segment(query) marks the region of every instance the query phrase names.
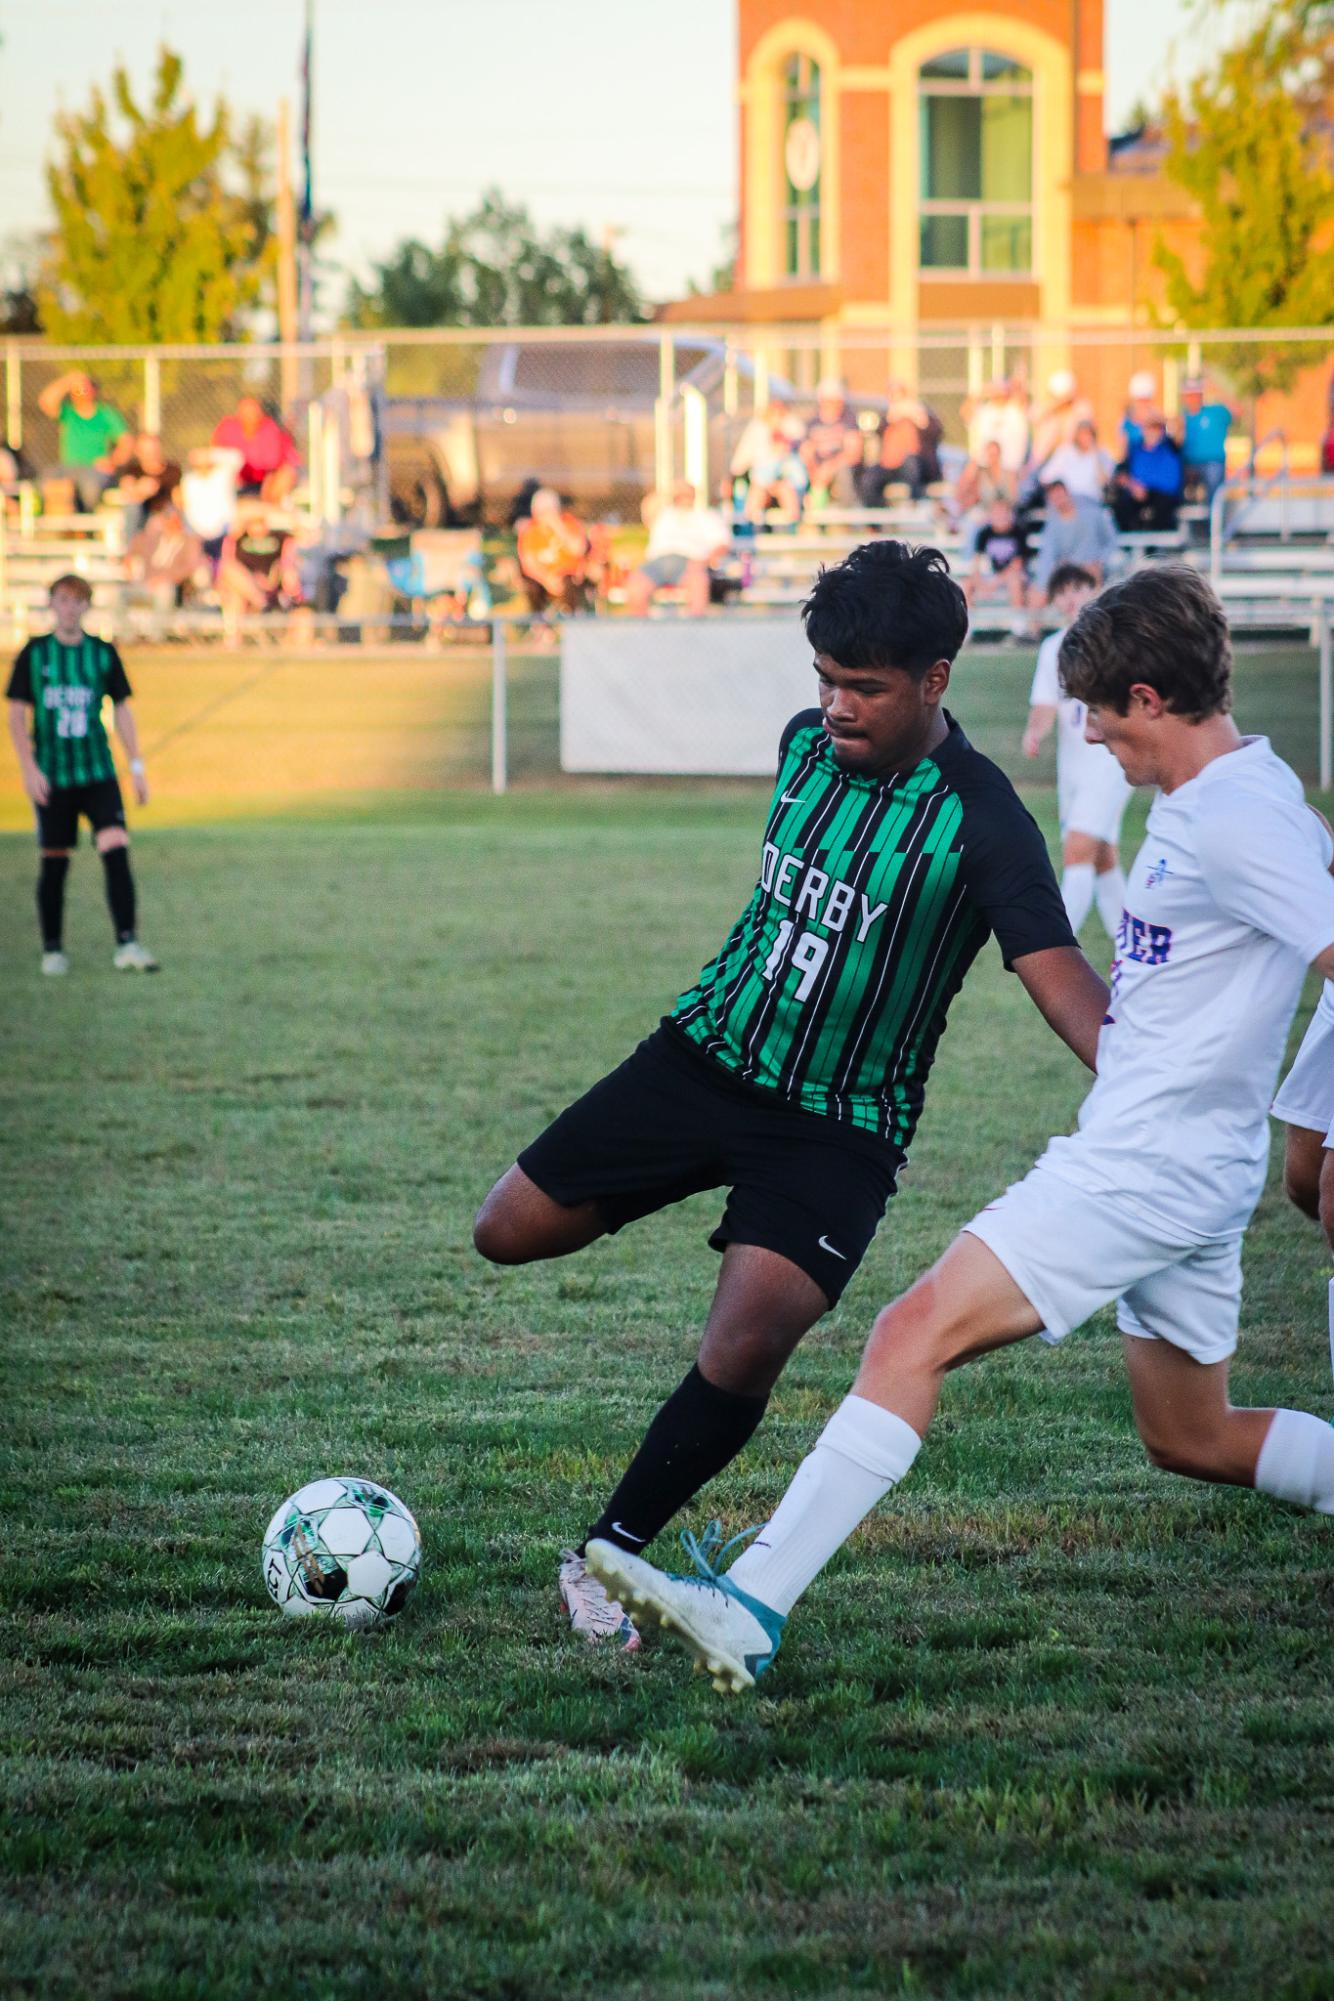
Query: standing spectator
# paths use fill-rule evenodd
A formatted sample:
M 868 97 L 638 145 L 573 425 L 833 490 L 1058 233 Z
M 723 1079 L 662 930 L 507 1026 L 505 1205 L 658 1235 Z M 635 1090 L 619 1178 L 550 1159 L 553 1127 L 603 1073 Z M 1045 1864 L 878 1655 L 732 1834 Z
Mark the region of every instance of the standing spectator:
M 1062 447 L 1072 442 L 1079 425 L 1092 422 L 1094 411 L 1088 399 L 1079 396 L 1076 378 L 1069 369 L 1054 371 L 1047 383 L 1047 401 L 1034 415 L 1032 429 L 1032 457 L 1039 466 Z
M 856 473 L 863 460 L 863 435 L 847 400 L 844 384 L 835 379 L 827 379 L 818 385 L 816 412 L 806 425 L 800 453 L 808 476 L 810 505 L 819 506 L 829 503 L 843 507 L 857 504 Z
M 1205 401 L 1204 377 L 1194 376 L 1186 379 L 1182 386 L 1182 410 L 1177 433 L 1181 448 L 1184 482 L 1201 488 L 1205 505 L 1210 504 L 1217 489 L 1226 479 L 1226 443 L 1234 412 L 1220 401 Z
M 272 504 L 279 504 L 294 488 L 301 459 L 294 438 L 276 418 L 266 412 L 258 397 L 246 394 L 240 398 L 235 412 L 218 423 L 211 438 L 214 446 L 240 452 L 241 458 L 237 488 L 242 496 L 257 496 Z
M 967 421 L 970 454 L 980 461 L 987 444 L 994 440 L 1000 445 L 1002 465 L 1007 472 L 1018 474 L 1024 470 L 1030 455 L 1030 431 L 1023 393 L 1015 393 L 1010 382 L 1003 377 L 991 381 L 981 405 L 965 404 L 964 414 Z
M 150 504 L 146 521 L 130 541 L 126 556 L 126 575 L 147 599 L 155 615 L 154 626 L 158 626 L 166 613 L 183 606 L 192 586 L 203 576 L 207 578 L 208 570 L 200 538 L 188 527 L 178 507 L 168 495 Z
M 1025 605 L 1027 566 L 1031 556 L 1026 531 L 1018 521 L 1013 503 L 998 497 L 990 507 L 986 521 L 974 537 L 972 569 L 962 585 L 968 605 L 994 598 L 1001 590 L 1017 613 Z
M 1183 485 L 1181 460 L 1160 411 L 1145 414 L 1139 442 L 1131 447 L 1116 475 L 1116 491 L 1113 503 L 1117 526 L 1125 533 L 1140 530 L 1163 531 L 1176 529 Z
M 187 456 L 187 467 L 181 479 L 181 507 L 188 525 L 200 538 L 206 558 L 216 571 L 226 537 L 233 527 L 237 501 L 237 478 L 241 461 L 239 452 L 209 446 L 193 449 Z
M 182 466 L 164 455 L 160 440 L 153 432 L 140 432 L 134 438 L 132 454 L 119 465 L 114 489 L 125 508 L 126 532 L 132 537 L 143 526 L 154 503 L 160 499 L 174 498 L 182 478 Z
M 745 482 L 744 516 L 757 527 L 764 525 L 770 508 L 777 509 L 788 526 L 800 519 L 801 501 L 809 479 L 800 449 L 804 428 L 783 395 L 773 394 L 766 409 L 751 418 L 738 443 L 729 468 L 732 479 Z
M 1157 389 L 1154 376 L 1148 371 L 1138 371 L 1131 375 L 1128 386 L 1128 401 L 1121 427 L 1124 459 L 1142 440 L 1145 421 L 1153 415 L 1157 406 Z
M 239 514 L 237 530 L 224 541 L 218 572 L 218 586 L 226 623 L 234 629 L 240 616 L 291 608 L 301 600 L 295 539 L 287 528 L 271 517 L 264 505 L 251 502 Z
M 1057 447 L 1039 467 L 1037 478 L 1043 489 L 1059 481 L 1076 500 L 1085 500 L 1101 505 L 1115 469 L 1112 455 L 1098 445 L 1096 428 L 1091 418 L 1083 418 L 1076 424 L 1071 440 Z
M 562 506 L 561 497 L 554 489 L 542 487 L 532 494 L 529 518 L 518 526 L 517 557 L 530 609 L 535 615 L 543 614 L 552 606 L 571 613 L 587 609 L 589 597 L 587 570 L 590 547 L 589 538 L 573 511 Z
M 37 402 L 42 413 L 58 422 L 59 448 L 58 477 L 70 483 L 81 512 L 94 512 L 118 465 L 117 445 L 129 435 L 126 420 L 110 402 L 102 399 L 94 378 L 76 368 L 56 378 L 41 391 Z
M 645 517 L 650 528 L 645 561 L 627 580 L 627 605 L 632 614 L 646 616 L 657 590 L 683 584 L 688 614 L 699 615 L 708 609 L 713 571 L 730 549 L 730 532 L 719 509 L 697 507 L 694 484 L 683 480 L 673 486 L 669 501 L 663 504 L 653 495 L 645 504 Z

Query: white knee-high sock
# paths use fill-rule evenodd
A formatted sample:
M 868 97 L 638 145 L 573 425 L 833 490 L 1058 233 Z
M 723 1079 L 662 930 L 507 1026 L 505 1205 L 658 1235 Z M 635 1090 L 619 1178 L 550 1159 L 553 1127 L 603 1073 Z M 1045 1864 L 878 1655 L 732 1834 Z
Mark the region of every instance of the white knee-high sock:
M 728 1577 L 751 1596 L 785 1616 L 816 1575 L 879 1500 L 908 1472 L 922 1443 L 917 1433 L 900 1417 L 869 1400 L 850 1394 L 831 1418 L 812 1451 L 804 1459 L 768 1525 L 731 1567 Z
M 1095 889 L 1095 873 L 1092 863 L 1066 864 L 1061 881 L 1061 894 L 1072 930 L 1078 933 L 1091 908 Z
M 1124 904 L 1126 881 L 1123 870 L 1118 866 L 1095 876 L 1095 897 L 1099 918 L 1109 937 L 1115 941 Z
M 1276 1497 L 1323 1514 L 1334 1514 L 1334 1427 L 1310 1414 L 1279 1407 L 1274 1416 L 1260 1452 L 1255 1475 L 1255 1488 Z

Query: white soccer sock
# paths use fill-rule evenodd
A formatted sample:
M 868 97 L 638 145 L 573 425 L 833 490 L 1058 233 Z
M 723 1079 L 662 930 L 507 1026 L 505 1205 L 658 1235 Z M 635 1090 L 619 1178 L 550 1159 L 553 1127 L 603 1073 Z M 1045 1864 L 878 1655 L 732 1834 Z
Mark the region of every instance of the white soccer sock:
M 1091 908 L 1095 887 L 1095 875 L 1092 863 L 1066 864 L 1062 875 L 1061 894 L 1072 930 L 1078 933 Z
M 1311 1414 L 1279 1407 L 1274 1416 L 1260 1452 L 1255 1475 L 1255 1488 L 1275 1497 L 1324 1514 L 1334 1514 L 1334 1427 Z
M 1108 935 L 1112 940 L 1116 939 L 1124 904 L 1126 881 L 1123 870 L 1118 866 L 1095 876 L 1095 897 L 1099 918 Z
M 797 1471 L 771 1520 L 727 1573 L 740 1589 L 786 1616 L 808 1585 L 873 1507 L 908 1472 L 921 1445 L 920 1437 L 902 1418 L 855 1393 L 844 1400 Z

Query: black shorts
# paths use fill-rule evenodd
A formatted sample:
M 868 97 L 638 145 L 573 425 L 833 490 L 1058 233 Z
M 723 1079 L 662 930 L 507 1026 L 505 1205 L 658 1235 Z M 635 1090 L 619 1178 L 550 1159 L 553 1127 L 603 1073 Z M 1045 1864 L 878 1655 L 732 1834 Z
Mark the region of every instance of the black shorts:
M 47 804 L 36 808 L 38 844 L 42 849 L 70 849 L 77 845 L 80 817 L 87 818 L 95 834 L 107 828 L 126 826 L 125 813 L 119 782 L 114 777 L 80 785 L 52 789 Z
M 723 1216 L 708 1242 L 719 1252 L 734 1242 L 775 1250 L 807 1273 L 834 1304 L 857 1269 L 893 1194 L 902 1155 L 881 1138 L 791 1106 L 773 1094 L 736 1081 L 664 1022 L 628 1059 L 570 1106 L 519 1156 L 518 1165 L 543 1192 L 566 1207 L 594 1201 L 611 1232 L 698 1192 L 723 1185 L 730 1188 Z

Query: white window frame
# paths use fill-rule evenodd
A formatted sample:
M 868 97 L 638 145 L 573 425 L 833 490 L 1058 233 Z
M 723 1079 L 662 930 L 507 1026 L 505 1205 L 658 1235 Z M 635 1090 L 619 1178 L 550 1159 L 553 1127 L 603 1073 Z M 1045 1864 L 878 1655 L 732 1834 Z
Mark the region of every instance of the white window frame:
M 821 279 L 825 251 L 823 207 L 826 133 L 823 112 L 823 71 L 821 63 L 805 49 L 791 49 L 782 59 L 780 69 L 781 110 L 779 167 L 785 197 L 780 205 L 780 265 L 786 285 L 808 283 Z M 807 115 L 803 107 L 813 103 L 817 114 L 815 120 L 821 143 L 820 165 L 816 183 L 816 200 L 793 205 L 786 199 L 787 175 L 785 152 L 788 130 L 795 116 Z M 797 228 L 797 269 L 788 270 L 788 229 L 794 221 Z M 787 69 L 794 60 L 807 66 L 805 86 L 789 84 Z M 819 256 L 812 262 L 810 256 L 812 224 L 819 241 Z
M 1036 236 L 1036 201 L 1031 193 L 1027 202 L 919 198 L 920 216 L 964 217 L 967 225 L 967 256 L 964 265 L 925 264 L 922 260 L 919 228 L 917 259 L 919 275 L 987 281 L 1031 281 L 1034 276 L 1033 250 Z M 923 100 L 928 97 L 1028 97 L 1035 107 L 1030 130 L 1030 188 L 1036 188 L 1037 140 L 1036 91 L 1032 70 L 1001 49 L 977 46 L 968 46 L 968 73 L 962 78 L 926 77 L 923 63 L 917 76 L 917 115 L 919 123 L 919 160 L 924 113 Z M 983 217 L 1027 218 L 1030 226 L 1030 259 L 1027 267 L 983 268 L 981 250 Z M 1025 80 L 1003 77 L 985 80 L 982 71 L 983 56 L 998 56 L 1027 71 Z M 928 62 L 955 51 L 943 50 Z

